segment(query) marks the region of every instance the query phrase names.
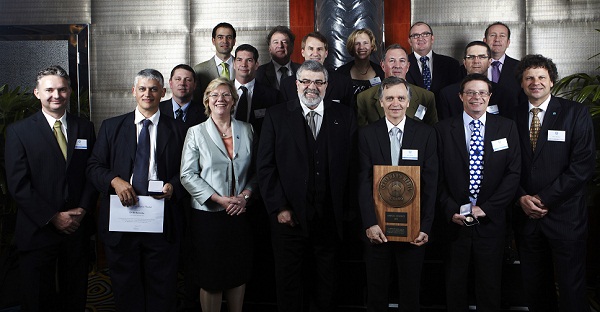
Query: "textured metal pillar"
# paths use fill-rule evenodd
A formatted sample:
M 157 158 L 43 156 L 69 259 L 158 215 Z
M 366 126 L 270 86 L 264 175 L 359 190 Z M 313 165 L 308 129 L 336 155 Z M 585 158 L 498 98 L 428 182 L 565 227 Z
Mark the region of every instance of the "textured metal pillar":
M 348 37 L 355 29 L 368 28 L 374 33 L 376 37 L 378 50 L 371 55 L 371 60 L 378 63 L 380 59 L 380 53 L 384 48 L 383 39 L 384 21 L 383 8 L 383 0 L 315 0 L 315 29 L 327 37 L 329 45 L 329 51 L 325 64 L 332 68 L 336 68 L 344 64 L 352 59 L 346 49 L 346 41 Z

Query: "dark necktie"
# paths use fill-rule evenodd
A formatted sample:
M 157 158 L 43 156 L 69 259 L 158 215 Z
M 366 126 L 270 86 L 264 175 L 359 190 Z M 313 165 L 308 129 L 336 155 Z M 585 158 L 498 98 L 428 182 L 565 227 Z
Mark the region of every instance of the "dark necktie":
M 530 127 L 530 144 L 531 142 L 532 151 L 535 151 L 536 146 L 541 126 L 540 120 L 538 116 L 538 115 L 541 110 L 540 108 L 533 108 L 530 110 L 533 114 L 532 121 Z
M 287 67 L 283 66 L 278 70 L 281 72 L 281 77 L 279 81 L 277 82 L 278 88 L 280 85 L 281 80 L 289 76 L 289 71 Z
M 421 56 L 420 59 L 422 66 L 422 74 L 425 88 L 430 91 L 431 86 L 431 82 L 432 80 L 430 68 L 428 67 L 427 62 L 430 59 L 426 56 Z
M 56 120 L 53 126 L 54 132 L 55 137 L 56 137 L 58 144 L 65 159 L 66 161 L 67 155 L 67 144 L 66 139 L 62 131 L 62 124 L 60 120 Z
M 238 101 L 236 112 L 235 119 L 246 122 L 248 121 L 248 95 L 247 97 L 248 89 L 244 86 L 240 86 L 239 90 L 240 89 L 242 90 L 242 94 Z
M 184 120 L 184 113 L 182 109 L 180 108 L 178 108 L 175 112 L 175 117 L 176 117 L 175 119 L 183 122 Z
M 314 111 L 310 111 L 307 115 L 308 123 L 310 129 L 312 133 L 314 138 L 316 139 L 317 135 L 318 135 L 317 130 L 315 118 L 315 115 L 318 114 Z
M 133 171 L 132 185 L 137 195 L 147 195 L 149 176 L 148 178 L 150 157 L 150 144 L 149 125 L 153 123 L 147 119 L 143 119 L 143 126 L 139 134 Z
M 491 65 L 492 65 L 492 81 L 496 83 L 498 83 L 500 75 L 500 68 L 501 62 L 499 61 L 493 61 Z
M 469 153 L 469 190 L 471 197 L 476 199 L 480 190 L 481 182 L 483 177 L 484 165 L 484 158 L 483 160 L 484 152 L 483 137 L 481 134 L 481 122 L 478 120 L 472 120 L 469 125 L 471 130 L 471 135 Z

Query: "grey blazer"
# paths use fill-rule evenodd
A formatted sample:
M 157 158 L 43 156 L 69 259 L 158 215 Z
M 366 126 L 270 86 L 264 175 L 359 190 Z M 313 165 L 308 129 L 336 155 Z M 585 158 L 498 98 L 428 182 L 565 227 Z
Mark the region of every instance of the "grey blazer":
M 194 93 L 194 98 L 200 103 L 202 103 L 205 90 L 209 83 L 214 79 L 220 77 L 219 72 L 217 68 L 215 60 L 216 56 L 213 57 L 205 61 L 194 66 L 194 70 L 196 74 L 196 81 L 197 85 L 196 89 Z M 235 80 L 235 71 L 232 65 L 230 69 L 230 80 Z
M 233 159 L 230 159 L 220 134 L 212 119 L 212 118 L 198 125 L 189 128 L 185 140 L 182 154 L 181 167 L 181 183 L 191 195 L 191 206 L 196 209 L 214 212 L 224 210 L 224 208 L 209 199 L 214 192 L 222 196 L 234 196 L 240 193 L 245 189 L 252 191 L 256 188 L 257 183 L 251 167 L 252 163 L 253 130 L 251 124 L 232 119 L 233 149 Z M 230 194 L 232 187 L 232 183 L 235 183 L 235 194 Z

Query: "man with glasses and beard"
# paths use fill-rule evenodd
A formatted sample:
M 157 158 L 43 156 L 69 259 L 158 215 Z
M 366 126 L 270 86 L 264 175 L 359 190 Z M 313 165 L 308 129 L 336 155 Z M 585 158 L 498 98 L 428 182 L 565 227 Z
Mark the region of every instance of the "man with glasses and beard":
M 333 311 L 335 307 L 333 299 L 336 279 L 336 261 L 337 249 L 341 241 L 343 211 L 349 201 L 347 189 L 350 165 L 355 143 L 356 118 L 351 108 L 324 98 L 328 83 L 328 72 L 318 61 L 306 61 L 296 72 L 296 82 L 298 97 L 280 105 L 269 108 L 264 119 L 258 151 L 257 164 L 259 183 L 271 223 L 277 287 L 278 311 L 303 311 L 303 303 L 308 302 L 320 311 Z M 303 300 L 304 287 L 303 262 L 308 254 L 317 272 L 310 272 L 310 300 Z

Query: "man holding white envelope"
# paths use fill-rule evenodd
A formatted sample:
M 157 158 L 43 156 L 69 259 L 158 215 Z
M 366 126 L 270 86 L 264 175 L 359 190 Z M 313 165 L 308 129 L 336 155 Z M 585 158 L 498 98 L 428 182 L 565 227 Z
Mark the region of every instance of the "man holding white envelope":
M 144 69 L 136 75 L 132 92 L 137 104 L 133 112 L 105 120 L 100 129 L 97 142 L 89 161 L 87 171 L 88 177 L 104 195 L 99 215 L 99 235 L 104 244 L 109 265 L 117 310 L 122 311 L 174 311 L 176 300 L 176 282 L 180 237 L 183 229 L 182 214 L 177 201 L 183 197 L 184 191 L 179 180 L 179 173 L 183 136 L 180 129 L 172 118 L 159 112 L 160 99 L 165 95 L 164 80 L 161 73 L 152 69 Z M 149 229 L 146 224 L 160 223 Z
M 447 311 L 468 311 L 468 291 L 469 269 L 471 265 L 474 269 L 475 281 L 475 293 L 478 311 L 500 311 L 501 273 L 506 227 L 506 215 L 514 199 L 521 171 L 521 159 L 519 141 L 515 122 L 500 116 L 486 113 L 490 95 L 491 85 L 487 77 L 480 74 L 470 74 L 462 81 L 459 96 L 463 104 L 464 111 L 461 115 L 440 121 L 436 126 L 440 169 L 440 181 L 438 199 L 438 206 L 445 221 L 445 255 Z

